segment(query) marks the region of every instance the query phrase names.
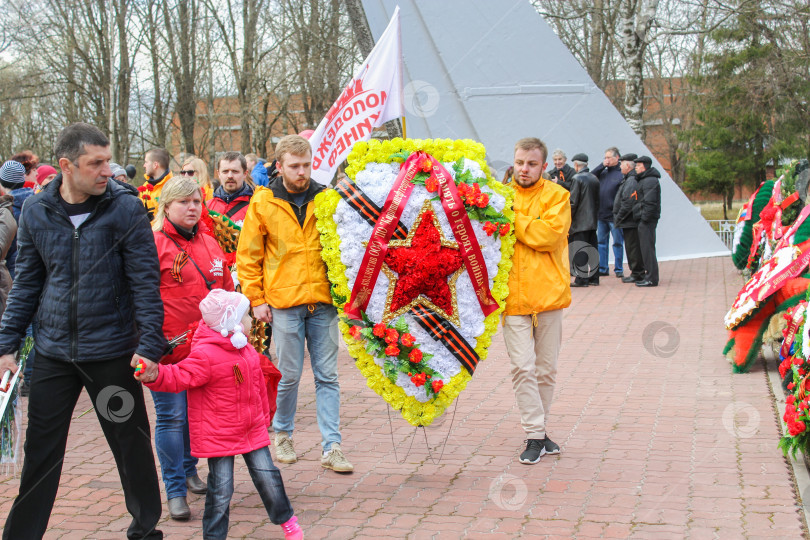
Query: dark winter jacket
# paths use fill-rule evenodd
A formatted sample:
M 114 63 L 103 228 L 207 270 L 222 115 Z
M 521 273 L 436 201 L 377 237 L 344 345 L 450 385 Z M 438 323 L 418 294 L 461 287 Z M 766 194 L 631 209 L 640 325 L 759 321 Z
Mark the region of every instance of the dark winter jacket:
M 660 218 L 661 212 L 660 180 L 660 172 L 654 167 L 651 168 L 638 175 L 638 203 L 634 208 L 634 216 L 638 221 L 647 223 L 656 221 Z
M 22 187 L 8 192 L 14 198 L 12 208 L 13 215 L 18 224 L 22 208 L 24 203 L 30 196 L 34 195 L 34 189 Z M 15 237 L 6 256 L 6 265 L 12 280 L 15 276 L 16 263 L 17 253 L 17 241 Z
M 616 193 L 624 177 L 619 165 L 609 167 L 605 168 L 604 164 L 600 164 L 591 172 L 599 179 L 600 185 L 600 195 L 599 220 L 608 221 L 613 221 L 613 206 Z
M 613 213 L 615 226 L 621 228 L 637 228 L 638 223 L 633 214 L 633 208 L 638 202 L 638 184 L 635 171 L 631 170 L 626 176 L 619 189 L 614 200 Z
M 586 231 L 597 230 L 597 226 L 600 201 L 600 185 L 598 180 L 587 167 L 573 176 L 570 190 L 571 196 L 570 200 L 571 208 L 571 223 L 569 234 Z
M 58 191 L 63 181 L 55 179 L 39 193 L 29 198 L 23 209 L 18 236 L 17 274 L 0 327 L 0 355 L 16 351 L 35 313 L 40 324 L 35 346 L 37 353 L 58 360 L 81 362 L 103 361 L 137 353 L 156 362 L 164 353 L 166 342 L 162 332 L 163 310 L 159 291 L 160 271 L 154 239 L 145 210 L 139 199 L 114 182 L 109 182 L 94 209 L 84 222 L 75 229 L 59 200 Z
M 576 173 L 575 169 L 567 163 L 560 169 L 554 168 L 549 171 L 549 175 L 556 183 L 570 192 L 574 177 Z

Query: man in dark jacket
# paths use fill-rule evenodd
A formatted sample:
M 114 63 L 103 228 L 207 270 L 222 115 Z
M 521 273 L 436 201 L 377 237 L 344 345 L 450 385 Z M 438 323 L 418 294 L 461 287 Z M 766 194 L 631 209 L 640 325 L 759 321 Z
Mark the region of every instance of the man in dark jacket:
M 154 239 L 144 207 L 135 196 L 109 180 L 111 154 L 107 137 L 92 125 L 77 123 L 62 130 L 53 149 L 63 175 L 27 201 L 20 219 L 17 273 L 0 326 L 0 370 L 17 370 L 13 355 L 36 312 L 39 323 L 29 402 L 24 461 L 18 495 L 7 517 L 3 538 L 16 539 L 41 538 L 46 529 L 58 488 L 72 413 L 83 388 L 87 390 L 118 467 L 127 507 L 133 518 L 127 532 L 128 538 L 162 539 L 162 533 L 155 530 L 161 514 L 160 493 L 142 388 L 133 377 L 133 367 L 142 362 L 148 375 L 156 376 L 157 366 L 152 360 L 160 359 L 167 344 L 162 333 L 163 310 L 159 292 L 159 268 Z
M 613 208 L 614 224 L 622 230 L 627 259 L 631 274 L 622 278 L 623 283 L 633 283 L 644 280 L 644 268 L 637 231 L 638 223 L 633 214 L 633 209 L 638 200 L 638 185 L 635 170 L 635 160 L 638 156 L 632 152 L 621 156 L 620 165 L 624 178 L 616 194 Z
M 573 177 L 570 191 L 571 219 L 571 225 L 569 229 L 569 255 L 571 262 L 571 270 L 575 277 L 572 287 L 585 287 L 589 285 L 599 286 L 599 261 L 597 245 L 597 224 L 598 220 L 600 187 L 598 179 L 590 173 L 588 167 L 588 155 L 579 152 L 572 159 L 576 173 Z
M 553 181 L 570 192 L 574 176 L 577 172 L 571 166 L 566 163 L 567 157 L 565 153 L 560 149 L 556 149 L 552 154 L 552 159 L 555 167 L 549 171 L 548 174 Z
M 658 264 L 655 249 L 655 232 L 661 212 L 660 181 L 660 172 L 652 166 L 652 159 L 647 156 L 641 156 L 635 160 L 635 168 L 638 184 L 638 202 L 634 208 L 634 214 L 638 222 L 638 234 L 643 263 L 646 272 L 643 280 L 636 282 L 636 286 L 643 287 L 656 287 L 659 281 Z
M 619 166 L 619 160 L 620 154 L 618 148 L 612 147 L 605 151 L 604 161 L 591 172 L 600 180 L 600 202 L 597 233 L 600 261 L 599 276 L 609 276 L 609 253 L 608 249 L 611 234 L 613 238 L 614 271 L 617 277 L 623 277 L 623 239 L 622 230 L 613 223 L 613 206 L 616 193 L 624 177 Z

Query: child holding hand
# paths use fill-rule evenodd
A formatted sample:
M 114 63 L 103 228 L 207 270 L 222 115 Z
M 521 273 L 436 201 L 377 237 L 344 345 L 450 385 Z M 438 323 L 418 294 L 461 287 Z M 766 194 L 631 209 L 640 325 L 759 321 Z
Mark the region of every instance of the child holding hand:
M 267 429 L 270 425 L 268 400 L 258 353 L 249 345 L 243 329 L 250 329 L 249 300 L 240 293 L 214 289 L 200 303 L 202 319 L 194 335 L 189 356 L 177 364 L 160 365 L 157 377 L 152 381 L 146 380 L 144 373 L 137 372 L 135 376 L 153 390 L 164 392 L 179 392 L 187 390 L 191 452 L 195 457 L 207 457 L 209 466 L 208 487 L 203 518 L 203 538 L 208 539 L 225 539 L 228 531 L 230 502 L 234 489 L 233 472 L 235 455 L 241 454 L 272 522 L 282 527 L 286 540 L 298 540 L 304 537 L 285 491 L 280 472 L 273 463 L 269 449 L 270 440 Z

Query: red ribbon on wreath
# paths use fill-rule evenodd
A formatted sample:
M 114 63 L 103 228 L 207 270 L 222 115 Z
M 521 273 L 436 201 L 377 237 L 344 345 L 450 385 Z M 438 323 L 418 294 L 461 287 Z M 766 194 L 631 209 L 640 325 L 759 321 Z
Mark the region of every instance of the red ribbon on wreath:
M 360 311 L 365 311 L 371 296 L 388 249 L 388 243 L 394 233 L 412 192 L 413 186 L 412 180 L 420 171 L 431 172 L 431 178 L 435 178 L 438 183 L 441 202 L 453 232 L 480 305 L 485 317 L 499 308 L 489 289 L 489 279 L 484 259 L 465 208 L 452 177 L 441 164 L 430 155 L 420 151 L 412 153 L 403 164 L 383 207 L 380 218 L 376 223 L 369 241 L 349 300 L 344 308 L 346 315 L 354 319 L 361 319 Z

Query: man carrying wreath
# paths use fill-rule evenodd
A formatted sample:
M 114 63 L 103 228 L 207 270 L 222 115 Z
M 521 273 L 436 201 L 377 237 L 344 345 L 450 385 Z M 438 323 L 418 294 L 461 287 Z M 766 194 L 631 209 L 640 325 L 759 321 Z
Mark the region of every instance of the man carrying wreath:
M 287 135 L 278 142 L 275 153 L 279 175 L 270 181 L 267 189 L 259 189 L 252 198 L 243 224 L 236 256 L 237 270 L 243 293 L 251 302 L 255 319 L 272 324 L 278 364 L 282 377 L 278 387 L 277 408 L 273 421 L 277 461 L 292 464 L 297 461 L 292 439 L 299 383 L 303 371 L 305 344 L 308 348 L 315 381 L 316 415 L 322 438 L 321 466 L 339 472 L 351 472 L 354 468 L 342 453 L 339 427 L 340 391 L 337 372 L 338 338 L 337 312 L 333 304 L 325 265 L 320 254 L 321 246 L 314 213 L 314 196 L 326 188 L 310 179 L 312 156 L 309 142 L 299 135 Z
M 522 425 L 527 437 L 526 448 L 520 456 L 520 463 L 536 464 L 544 454 L 559 454 L 561 448 L 548 437 L 546 429 L 547 417 L 553 398 L 562 330 L 562 309 L 570 305 L 571 299 L 567 238 L 571 220 L 569 191 L 541 176 L 546 167 L 547 146 L 538 138 L 523 138 L 515 146 L 513 180 L 516 242 L 504 316 L 504 338 L 512 366 L 511 373 Z

